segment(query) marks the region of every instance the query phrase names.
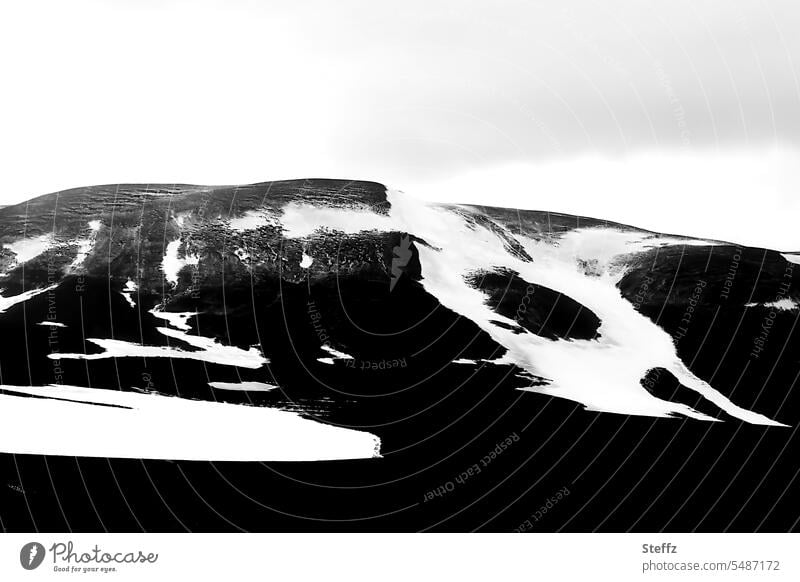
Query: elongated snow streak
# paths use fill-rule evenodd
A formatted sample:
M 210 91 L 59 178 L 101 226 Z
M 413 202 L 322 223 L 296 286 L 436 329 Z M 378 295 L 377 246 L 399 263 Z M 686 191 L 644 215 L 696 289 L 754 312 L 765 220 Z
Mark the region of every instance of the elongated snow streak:
M 101 222 L 98 220 L 93 220 L 88 223 L 90 230 L 90 234 L 88 238 L 80 239 L 75 242 L 78 244 L 78 251 L 75 258 L 70 266 L 72 270 L 81 266 L 92 250 L 94 248 L 98 232 L 101 226 Z
M 37 323 L 37 325 L 42 326 L 53 327 L 66 328 L 67 326 L 68 325 L 62 323 L 51 321 L 44 321 Z
M 55 284 L 45 288 L 29 290 L 15 296 L 7 297 L 0 295 L 0 313 L 3 313 L 7 310 L 15 305 L 26 301 L 37 295 L 44 293 L 56 288 L 58 284 Z
M 327 344 L 323 344 L 320 348 L 327 352 L 333 356 L 337 359 L 346 359 L 350 360 L 354 359 L 352 355 L 347 354 L 336 349 Z
M 310 235 L 319 228 L 323 227 L 351 234 L 370 230 L 388 231 L 392 230 L 392 221 L 389 216 L 376 214 L 367 207 L 355 209 L 350 209 L 323 207 L 300 203 L 290 203 L 283 208 L 283 213 L 280 220 L 285 233 L 288 238 L 298 238 Z
M 95 338 L 87 338 L 87 340 L 103 349 L 101 353 L 84 354 L 80 353 L 56 353 L 48 354 L 49 359 L 70 359 L 97 360 L 120 357 L 163 357 L 181 359 L 190 359 L 223 365 L 257 369 L 269 362 L 257 347 L 251 347 L 247 351 L 235 346 L 227 346 L 219 343 L 213 338 L 189 335 L 185 332 L 169 328 L 158 327 L 157 330 L 164 335 L 177 339 L 197 349 L 193 352 L 170 346 L 148 346 L 120 340 Z
M 238 391 L 257 392 L 264 392 L 273 390 L 279 388 L 276 385 L 253 381 L 233 382 L 212 381 L 207 384 L 213 388 L 220 390 Z
M 316 461 L 380 457 L 380 438 L 367 432 L 331 426 L 301 417 L 298 413 L 270 408 L 191 400 L 163 395 L 58 385 L 35 387 L 0 386 L 0 390 L 15 394 L 0 394 L 0 449 L 3 453 L 92 457 L 213 461 Z M 21 395 L 32 395 L 43 398 L 29 398 Z
M 680 360 L 672 336 L 636 310 L 615 285 L 625 273 L 625 256 L 668 245 L 707 245 L 711 243 L 610 228 L 586 228 L 569 231 L 552 242 L 515 235 L 534 262 L 526 262 L 507 252 L 499 235 L 480 225 L 469 224 L 458 212 L 474 213 L 480 211 L 464 205 L 455 213 L 449 207 L 417 200 L 389 190 L 386 195 L 391 205 L 389 216 L 343 209 L 316 209 L 293 204 L 285 206 L 282 220 L 287 236 L 306 236 L 321 228 L 352 232 L 379 230 L 412 233 L 428 243 L 416 245 L 422 266 L 422 286 L 449 309 L 471 320 L 507 350 L 504 358 L 532 375 L 550 380 L 548 385 L 531 387 L 526 390 L 576 401 L 593 411 L 657 417 L 685 416 L 706 421 L 715 420 L 683 404 L 664 400 L 650 394 L 640 382 L 653 367 L 669 370 L 683 385 L 706 398 L 732 416 L 754 424 L 783 426 L 774 420 L 738 406 L 707 383 L 696 377 Z M 594 312 L 601 320 L 598 340 L 552 340 L 527 332 L 518 334 L 493 322 L 516 328 L 514 320 L 497 315 L 486 303 L 486 295 L 467 284 L 467 275 L 480 270 L 491 270 L 501 267 L 514 270 L 527 282 L 539 284 L 565 294 Z M 586 269 L 587 262 L 592 265 L 590 274 Z
M 327 352 L 334 357 L 325 357 L 317 358 L 317 361 L 329 365 L 334 365 L 335 360 L 354 360 L 353 356 L 337 350 L 327 344 L 323 344 L 320 348 Z

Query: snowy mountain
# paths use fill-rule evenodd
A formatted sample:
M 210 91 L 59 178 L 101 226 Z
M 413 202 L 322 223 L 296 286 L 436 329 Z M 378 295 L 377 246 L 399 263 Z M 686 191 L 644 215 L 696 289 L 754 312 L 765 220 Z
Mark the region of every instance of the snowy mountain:
M 587 423 L 583 435 L 597 422 L 662 421 L 705 431 L 715 424 L 789 431 L 798 424 L 798 407 L 791 389 L 800 373 L 795 325 L 800 314 L 797 260 L 780 252 L 650 232 L 602 220 L 535 211 L 422 202 L 376 183 L 314 179 L 226 187 L 117 185 L 88 187 L 51 194 L 0 209 L 0 327 L 6 340 L 0 359 L 0 449 L 3 453 L 110 458 L 227 461 L 311 461 L 361 459 L 403 471 L 434 454 L 439 460 L 491 432 L 498 441 L 537 422 Z

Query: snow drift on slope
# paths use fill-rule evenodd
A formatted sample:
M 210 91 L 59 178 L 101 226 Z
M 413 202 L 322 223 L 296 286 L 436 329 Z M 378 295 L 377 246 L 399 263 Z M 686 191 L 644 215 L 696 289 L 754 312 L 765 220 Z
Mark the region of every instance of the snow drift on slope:
M 477 212 L 468 206 L 450 207 L 415 200 L 392 190 L 386 194 L 391 204 L 389 215 L 378 215 L 365 210 L 322 209 L 294 204 L 285 206 L 281 222 L 288 237 L 306 237 L 321 227 L 351 233 L 372 230 L 408 232 L 428 243 L 417 245 L 423 275 L 422 286 L 446 307 L 470 319 L 507 350 L 504 361 L 518 365 L 530 374 L 550 380 L 546 386 L 532 386 L 526 390 L 580 402 L 589 410 L 656 417 L 684 416 L 709 421 L 714 419 L 680 403 L 663 400 L 649 393 L 640 383 L 650 369 L 663 368 L 672 372 L 679 381 L 734 417 L 750 423 L 777 426 L 781 423 L 738 406 L 690 371 L 679 358 L 672 336 L 640 313 L 621 294 L 615 285 L 624 273 L 618 258 L 657 247 L 678 244 L 714 244 L 703 241 L 687 241 L 616 229 L 598 228 L 576 229 L 560 236 L 555 244 L 516 234 L 516 238 L 533 261 L 526 261 L 508 252 L 498 234 L 480 223 L 465 220 L 464 215 Z M 595 313 L 602 320 L 598 340 L 552 340 L 529 333 L 516 333 L 509 328 L 516 322 L 499 316 L 486 305 L 486 295 L 468 284 L 469 275 L 478 271 L 490 271 L 500 268 L 516 271 L 525 282 L 536 283 L 567 295 Z M 579 261 L 595 264 L 591 275 L 579 266 Z

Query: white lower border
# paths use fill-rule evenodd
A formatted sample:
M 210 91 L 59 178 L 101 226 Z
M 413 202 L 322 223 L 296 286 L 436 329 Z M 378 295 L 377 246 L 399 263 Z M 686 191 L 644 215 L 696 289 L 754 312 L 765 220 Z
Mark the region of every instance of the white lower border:
M 501 534 L 123 534 L 0 534 L 0 580 L 251 580 L 399 581 L 460 580 L 502 581 L 533 580 L 645 580 L 649 579 L 702 580 L 800 580 L 800 536 L 776 534 L 681 534 L 677 535 L 573 534 Z M 24 546 L 33 542 L 41 544 L 47 551 L 40 565 L 31 571 L 23 568 L 19 555 Z M 132 558 L 146 562 L 125 563 Z

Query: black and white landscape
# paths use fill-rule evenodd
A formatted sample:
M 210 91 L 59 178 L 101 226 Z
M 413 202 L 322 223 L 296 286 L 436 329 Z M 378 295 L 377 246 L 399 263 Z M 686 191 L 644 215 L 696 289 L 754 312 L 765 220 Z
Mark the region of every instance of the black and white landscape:
M 172 531 L 375 531 L 438 530 L 451 531 L 783 531 L 797 529 L 797 459 L 800 287 L 800 249 L 766 249 L 650 231 L 605 220 L 550 212 L 425 202 L 373 182 L 309 179 L 224 187 L 120 184 L 64 190 L 0 209 L 0 332 L 0 452 L 0 524 L 5 530 Z

